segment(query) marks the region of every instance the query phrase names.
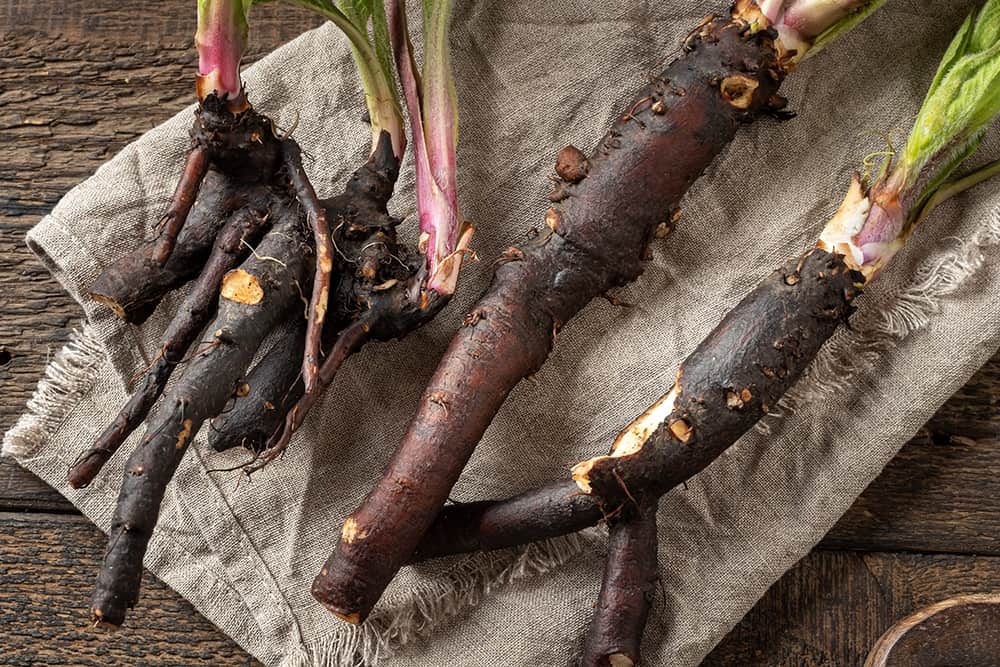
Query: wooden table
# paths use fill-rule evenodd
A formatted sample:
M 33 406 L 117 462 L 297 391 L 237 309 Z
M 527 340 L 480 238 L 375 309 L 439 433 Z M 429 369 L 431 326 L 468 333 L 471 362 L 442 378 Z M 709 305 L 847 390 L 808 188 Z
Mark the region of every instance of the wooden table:
M 130 141 L 188 104 L 192 93 L 194 10 L 190 3 L 126 3 L 110 0 L 70 3 L 0 0 L 0 220 L 0 432 L 10 426 L 21 412 L 49 358 L 65 340 L 81 311 L 24 247 L 23 235 L 64 193 Z M 1000 468 L 1000 355 L 939 412 L 847 514 L 820 546 L 782 579 L 704 663 L 711 666 L 853 667 L 859 664 L 879 635 L 896 619 L 921 606 L 955 594 L 1000 590 L 1000 485 L 994 471 Z M 23 665 L 193 664 L 246 665 L 254 661 L 169 589 L 149 575 L 142 601 L 124 631 L 110 637 L 87 630 L 86 600 L 104 544 L 103 536 L 56 492 L 5 459 L 0 466 L 0 664 Z M 307 13 L 266 5 L 254 11 L 253 54 L 258 56 L 318 22 Z

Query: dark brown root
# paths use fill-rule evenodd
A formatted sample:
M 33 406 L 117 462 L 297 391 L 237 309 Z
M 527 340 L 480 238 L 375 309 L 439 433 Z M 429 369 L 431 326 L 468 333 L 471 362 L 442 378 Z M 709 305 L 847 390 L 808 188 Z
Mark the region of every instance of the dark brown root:
M 266 186 L 240 184 L 217 170 L 210 170 L 204 179 L 199 196 L 188 217 L 188 224 L 182 229 L 169 259 L 162 267 L 152 257 L 157 241 L 148 242 L 135 251 L 122 257 L 106 268 L 91 287 L 90 296 L 108 307 L 121 319 L 134 324 L 142 324 L 156 308 L 163 296 L 198 276 L 213 247 L 216 236 L 232 211 L 247 207 L 258 210 L 266 207 L 269 195 Z
M 208 170 L 210 163 L 210 154 L 205 147 L 197 146 L 188 153 L 183 172 L 173 195 L 167 211 L 161 220 L 162 230 L 153 250 L 152 258 L 158 265 L 164 266 L 172 253 L 179 233 L 185 223 L 202 181 Z
M 100 435 L 92 448 L 82 453 L 70 471 L 69 482 L 73 488 L 80 488 L 91 483 L 104 464 L 111 458 L 121 445 L 142 422 L 162 392 L 175 367 L 179 364 L 215 310 L 224 276 L 242 262 L 265 231 L 268 215 L 266 210 L 241 209 L 232 215 L 217 237 L 213 250 L 200 276 L 164 335 L 160 351 L 126 404 L 113 421 Z
M 849 270 L 841 257 L 816 249 L 778 269 L 737 305 L 682 364 L 674 388 L 656 405 L 665 407 L 662 414 L 653 407 L 620 435 L 609 455 L 584 462 L 574 468 L 577 491 L 612 515 L 633 504 L 636 497 L 658 497 L 704 469 L 743 435 L 775 405 L 813 360 L 822 345 L 850 315 L 862 277 Z M 470 516 L 452 507 L 445 508 L 429 530 L 418 554 L 428 556 L 459 552 L 458 546 L 490 545 L 501 537 L 503 547 L 538 540 L 538 514 L 545 512 L 544 538 L 567 534 L 598 521 L 592 510 L 577 511 L 582 501 L 567 492 L 572 482 L 564 482 L 561 493 L 551 492 L 558 484 L 502 501 L 480 503 L 476 513 Z M 649 434 L 642 439 L 634 433 Z
M 232 212 L 244 207 L 260 208 L 268 200 L 266 186 L 274 180 L 280 166 L 280 141 L 275 137 L 271 121 L 250 108 L 239 114 L 229 113 L 225 102 L 212 94 L 198 107 L 191 131 L 193 146 L 157 239 L 114 263 L 99 276 L 91 290 L 91 297 L 111 308 L 120 318 L 133 323 L 142 323 L 151 314 L 164 294 L 197 276 L 213 245 L 216 233 Z
M 592 299 L 638 277 L 657 226 L 667 220 L 692 182 L 703 172 L 744 123 L 765 112 L 784 75 L 773 45 L 773 31 L 750 31 L 745 23 L 718 17 L 706 23 L 689 44 L 689 50 L 639 93 L 584 165 L 565 171 L 580 182 L 560 184 L 559 203 L 549 210 L 545 221 L 552 232 L 508 251 L 499 263 L 492 285 L 467 318 L 467 325 L 456 335 L 423 396 L 417 412 L 380 482 L 348 519 L 337 548 L 313 585 L 313 595 L 331 611 L 355 623 L 365 619 L 400 566 L 407 561 L 444 503 L 480 438 L 511 390 L 544 363 L 556 332 Z M 733 73 L 758 83 L 753 93 L 736 106 L 721 93 L 720 83 Z
M 581 667 L 634 667 L 640 663 L 640 644 L 654 598 L 658 580 L 657 554 L 656 499 L 642 503 L 641 509 L 631 512 L 622 520 L 613 522 L 611 526 L 607 562 L 598 603 L 587 633 Z
M 304 384 L 301 379 L 301 363 L 304 347 L 306 319 L 297 319 L 289 334 L 278 341 L 248 374 L 245 381 L 245 391 L 240 390 L 231 398 L 232 404 L 211 422 L 211 430 L 208 437 L 209 444 L 216 451 L 220 452 L 241 446 L 255 453 L 263 452 L 274 432 L 281 427 L 290 408 L 296 404 L 304 392 Z
M 204 421 L 218 414 L 243 377 L 258 346 L 270 330 L 297 308 L 299 297 L 297 284 L 306 279 L 311 251 L 303 226 L 291 208 L 271 210 L 275 224 L 258 249 L 236 272 L 243 283 L 241 288 L 223 292 L 215 319 L 209 326 L 211 341 L 199 350 L 150 416 L 145 437 L 126 463 L 124 477 L 109 536 L 109 545 L 93 592 L 92 611 L 95 621 L 119 626 L 138 599 L 143 557 L 154 528 L 167 485 L 189 445 Z
M 558 536 L 564 534 L 566 526 L 575 526 L 574 531 L 597 524 L 605 514 L 595 497 L 585 494 L 571 481 L 567 480 L 529 491 L 502 502 L 492 501 L 453 504 L 444 507 L 420 542 L 409 562 L 416 562 L 456 554 L 505 548 Z
M 391 138 L 384 132 L 376 149 L 367 163 L 353 174 L 342 195 L 324 203 L 327 218 L 335 223 L 332 235 L 335 252 L 333 272 L 338 278 L 330 305 L 334 309 L 336 322 L 325 326 L 324 333 L 328 338 L 331 330 L 337 332 L 326 359 L 311 385 L 307 382 L 301 396 L 286 416 L 283 428 L 274 432 L 265 451 L 245 468 L 248 474 L 258 470 L 280 456 L 314 404 L 330 384 L 345 361 L 369 341 L 383 341 L 402 337 L 432 319 L 448 301 L 438 296 L 422 299 L 419 290 L 423 258 L 410 252 L 397 241 L 396 228 L 400 221 L 388 215 L 386 206 L 392 194 L 399 166 L 392 152 Z
M 316 251 L 315 271 L 309 307 L 302 367 L 302 374 L 307 393 L 315 393 L 320 361 L 321 341 L 330 298 L 330 289 L 333 264 L 334 247 L 325 209 L 320 202 L 305 172 L 301 158 L 301 150 L 295 142 L 288 141 L 283 144 L 283 159 L 287 173 L 298 200 L 305 210 L 313 232 Z
M 343 363 L 369 340 L 370 324 L 363 318 L 352 323 L 340 334 L 326 358 L 315 381 L 312 391 L 306 390 L 300 398 L 287 413 L 283 428 L 279 428 L 269 440 L 266 449 L 244 470 L 249 474 L 261 469 L 281 455 L 285 450 L 293 434 L 301 425 L 306 415 L 321 394 L 330 384 Z

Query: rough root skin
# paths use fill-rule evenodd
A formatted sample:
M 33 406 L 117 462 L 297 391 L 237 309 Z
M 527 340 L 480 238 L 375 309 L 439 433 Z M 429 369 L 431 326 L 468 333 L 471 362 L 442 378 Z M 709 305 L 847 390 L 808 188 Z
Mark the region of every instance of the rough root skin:
M 282 424 L 288 411 L 301 397 L 304 391 L 304 384 L 301 379 L 300 365 L 304 350 L 305 318 L 298 319 L 290 334 L 272 348 L 247 375 L 244 384 L 250 389 L 242 396 L 239 391 L 231 398 L 233 404 L 212 420 L 208 440 L 211 447 L 218 453 L 236 447 L 243 447 L 255 453 L 263 451 L 272 435 Z
M 216 236 L 231 212 L 244 208 L 259 210 L 266 207 L 270 195 L 266 184 L 248 185 L 237 182 L 213 167 L 206 174 L 199 195 L 190 212 L 187 223 L 180 232 L 170 257 L 162 266 L 152 258 L 157 245 L 156 239 L 146 243 L 135 251 L 122 257 L 104 269 L 90 290 L 90 297 L 107 306 L 120 318 L 132 324 L 142 324 L 152 313 L 164 295 L 198 276 L 212 249 Z
M 580 667 L 618 667 L 624 665 L 634 666 L 640 664 L 640 644 L 654 598 L 658 581 L 657 552 L 656 499 L 643 502 L 623 519 L 611 524 L 607 562 L 598 603 L 588 631 L 584 652 Z
M 745 23 L 718 17 L 706 23 L 686 44 L 686 53 L 639 93 L 587 161 L 586 176 L 576 183 L 561 183 L 552 216 L 552 232 L 510 250 L 499 263 L 491 287 L 467 318 L 468 325 L 455 336 L 428 388 L 408 431 L 381 481 L 351 518 L 365 529 L 366 538 L 348 544 L 342 540 L 313 586 L 313 595 L 332 611 L 364 620 L 397 570 L 411 555 L 445 500 L 478 441 L 513 387 L 543 364 L 555 333 L 593 298 L 637 278 L 658 225 L 668 219 L 691 184 L 731 140 L 740 125 L 767 111 L 784 75 L 773 46 L 773 33 L 766 30 L 751 34 Z M 723 98 L 720 82 L 737 73 L 758 84 L 743 109 Z
M 491 548 L 494 543 L 511 546 L 536 540 L 541 531 L 544 538 L 563 535 L 597 523 L 601 517 L 567 491 L 572 486 L 602 510 L 603 516 L 612 518 L 634 506 L 637 499 L 660 496 L 705 468 L 767 413 L 807 368 L 823 344 L 851 314 L 863 276 L 847 268 L 842 256 L 815 249 L 777 269 L 735 307 L 685 361 L 678 372 L 672 409 L 638 446 L 584 462 L 573 468 L 577 481 L 553 485 L 506 500 L 478 503 L 476 513 L 468 518 L 459 507 L 446 507 L 429 529 L 417 552 L 422 558 L 455 553 L 466 548 Z M 549 518 L 540 532 L 537 515 L 543 511 Z M 580 489 L 581 481 L 590 489 L 587 493 Z
M 335 252 L 333 274 L 338 276 L 330 302 L 335 314 L 336 339 L 329 345 L 327 357 L 317 371 L 312 388 L 306 381 L 303 393 L 288 411 L 282 428 L 274 432 L 259 460 L 246 469 L 250 473 L 272 461 L 282 453 L 314 404 L 332 382 L 343 363 L 369 341 L 385 341 L 402 337 L 431 320 L 449 300 L 432 293 L 427 299 L 420 298 L 418 288 L 424 259 L 397 241 L 396 228 L 401 221 L 389 215 L 386 208 L 398 176 L 399 163 L 393 152 L 390 134 L 383 132 L 369 161 L 354 173 L 343 194 L 324 203 L 327 217 L 333 224 L 332 235 Z
M 110 425 L 102 432 L 91 449 L 83 453 L 69 473 L 69 483 L 74 488 L 80 488 L 91 483 L 102 467 L 146 417 L 163 390 L 173 371 L 182 360 L 214 311 L 218 301 L 220 285 L 225 275 L 239 265 L 249 253 L 249 248 L 256 244 L 265 231 L 268 215 L 266 210 L 241 209 L 232 215 L 217 237 L 213 251 L 196 283 L 170 324 L 163 337 L 160 352 L 144 375 L 131 397 Z
M 443 508 L 420 542 L 409 562 L 415 562 L 457 554 L 500 549 L 563 535 L 565 527 L 574 525 L 573 532 L 596 524 L 603 518 L 604 513 L 597 499 L 581 492 L 572 481 L 565 480 L 529 491 L 502 502 L 490 501 L 451 504 Z
M 847 267 L 842 256 L 815 249 L 778 269 L 736 306 L 681 365 L 676 381 L 677 396 L 671 412 L 636 453 L 592 459 L 586 477 L 592 494 L 602 499 L 604 506 L 614 508 L 628 501 L 628 493 L 651 493 L 657 497 L 703 469 L 763 417 L 800 376 L 823 344 L 853 312 L 852 302 L 861 291 L 856 286 L 864 278 Z
M 260 244 L 259 255 L 252 255 L 242 265 L 243 270 L 256 278 L 264 293 L 264 300 L 252 304 L 221 298 L 216 318 L 208 327 L 213 340 L 189 362 L 183 374 L 168 391 L 148 421 L 146 435 L 126 463 L 124 477 L 109 536 L 109 545 L 93 591 L 92 610 L 94 620 L 115 625 L 121 625 L 128 609 L 134 606 L 138 599 L 143 557 L 156 522 L 166 487 L 190 443 L 205 420 L 219 413 L 238 384 L 263 337 L 296 306 L 299 296 L 295 283 L 304 281 L 311 250 L 300 221 L 292 209 L 272 210 L 275 226 Z
M 298 200 L 305 210 L 314 235 L 316 254 L 315 273 L 313 279 L 305 341 L 305 349 L 302 361 L 302 373 L 307 392 L 314 392 L 320 361 L 321 340 L 329 302 L 334 249 L 326 213 L 307 176 L 302 163 L 300 147 L 293 142 L 286 142 L 283 146 L 283 156 L 285 167 Z

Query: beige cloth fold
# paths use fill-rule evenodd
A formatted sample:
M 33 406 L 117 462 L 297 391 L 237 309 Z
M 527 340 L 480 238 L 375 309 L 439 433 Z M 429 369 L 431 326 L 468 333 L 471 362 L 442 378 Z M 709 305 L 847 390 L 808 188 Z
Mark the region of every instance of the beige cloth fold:
M 465 216 L 479 227 L 473 243 L 483 261 L 467 266 L 459 297 L 430 325 L 400 342 L 370 346 L 350 362 L 293 442 L 289 454 L 237 488 L 234 474 L 208 474 L 207 469 L 237 465 L 243 454 L 213 454 L 200 434 L 169 488 L 145 564 L 251 653 L 268 665 L 565 665 L 577 655 L 599 586 L 606 537 L 600 529 L 520 550 L 456 558 L 405 569 L 389 589 L 371 623 L 358 630 L 336 620 L 311 599 L 308 585 L 333 546 L 338 527 L 370 487 L 397 443 L 443 347 L 489 279 L 492 257 L 541 223 L 554 153 L 566 143 L 591 148 L 636 88 L 674 54 L 687 31 L 724 0 L 565 2 L 457 2 L 453 55 L 462 112 L 460 196 Z M 548 365 L 511 395 L 452 495 L 459 500 L 506 496 L 561 476 L 574 461 L 605 452 L 619 428 L 667 389 L 679 362 L 771 268 L 812 244 L 865 154 L 885 148 L 883 132 L 902 140 L 945 47 L 974 1 L 891 0 L 873 19 L 802 66 L 784 88 L 798 119 L 750 125 L 689 193 L 679 229 L 657 245 L 644 277 L 618 295 L 628 309 L 597 300 L 563 330 Z M 643 644 L 648 665 L 696 665 L 780 575 L 813 546 L 911 435 L 1000 346 L 1000 276 L 993 264 L 1000 232 L 1000 184 L 992 183 L 960 197 L 936 212 L 887 274 L 861 301 L 853 332 L 841 331 L 780 411 L 694 480 L 661 501 L 660 562 L 663 585 Z M 166 299 L 144 327 L 125 326 L 84 295 L 102 268 L 151 234 L 182 167 L 190 108 L 137 140 L 70 193 L 29 233 L 28 242 L 85 311 L 87 322 L 50 367 L 25 415 L 6 436 L 3 451 L 56 487 L 103 529 L 108 529 L 125 456 L 117 456 L 91 488 L 75 492 L 65 485 L 66 467 L 110 419 L 126 397 L 124 380 L 145 366 L 184 290 Z M 313 160 L 306 166 L 321 195 L 332 195 L 365 156 L 367 135 L 356 78 L 344 38 L 329 24 L 306 34 L 247 69 L 246 83 L 255 106 L 287 128 L 299 117 L 295 135 Z M 407 162 L 391 208 L 415 229 L 412 162 Z M 984 157 L 1000 158 L 1000 133 L 992 131 L 982 151 Z

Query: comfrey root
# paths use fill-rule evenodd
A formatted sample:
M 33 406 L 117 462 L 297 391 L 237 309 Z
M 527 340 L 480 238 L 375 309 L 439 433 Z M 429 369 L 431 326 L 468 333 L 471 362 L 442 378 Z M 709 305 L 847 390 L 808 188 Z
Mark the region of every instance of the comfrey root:
M 153 531 L 168 482 L 204 421 L 218 414 L 240 382 L 256 350 L 267 333 L 296 309 L 299 302 L 298 284 L 305 280 L 312 255 L 307 235 L 295 211 L 288 206 L 270 211 L 276 223 L 255 252 L 224 280 L 217 314 L 208 327 L 209 335 L 149 418 L 145 437 L 126 462 L 125 473 L 109 537 L 109 545 L 92 595 L 93 620 L 120 626 L 128 609 L 137 603 L 142 572 L 142 560 Z

